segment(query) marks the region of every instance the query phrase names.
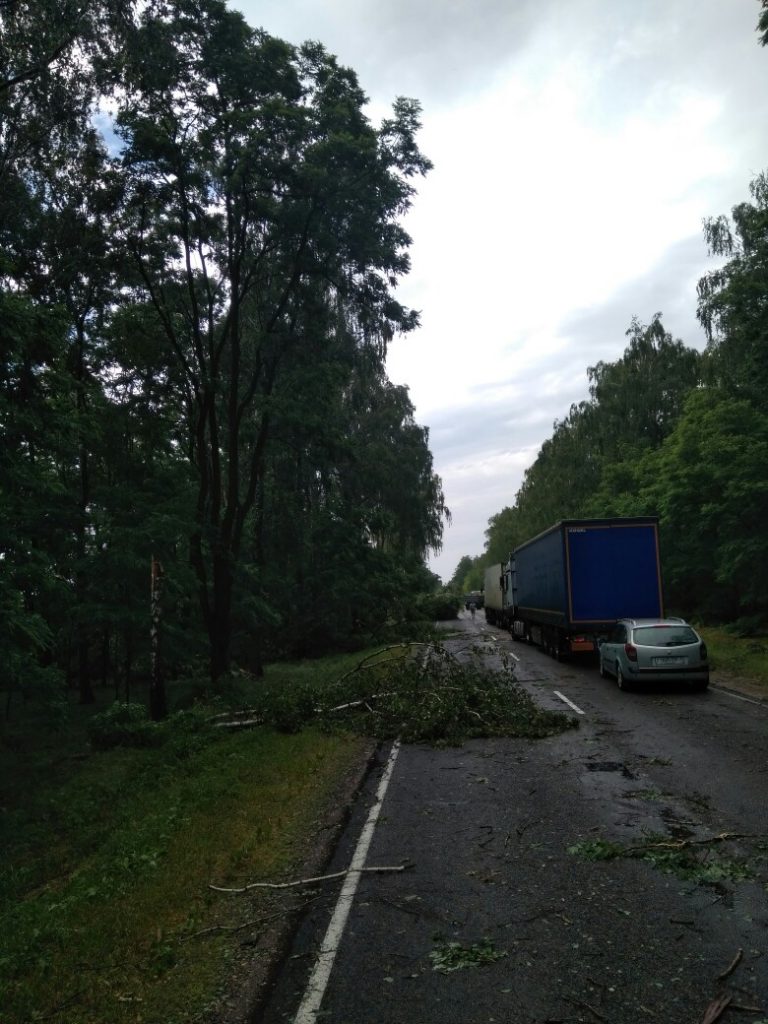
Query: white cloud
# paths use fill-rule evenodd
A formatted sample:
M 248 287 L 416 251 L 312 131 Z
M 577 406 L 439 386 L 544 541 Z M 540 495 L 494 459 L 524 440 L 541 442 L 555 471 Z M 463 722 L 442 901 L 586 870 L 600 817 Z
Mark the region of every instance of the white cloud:
M 432 448 L 455 519 L 433 568 L 448 579 L 461 555 L 481 552 L 488 518 L 513 501 L 524 472 L 556 420 L 587 393 L 586 366 L 621 357 L 625 331 L 635 313 L 647 322 L 658 309 L 665 313 L 665 326 L 689 344 L 702 344 L 695 322 L 695 282 L 708 265 L 700 221 L 746 198 L 748 180 L 765 162 L 765 130 L 756 101 L 768 88 L 768 54 L 756 44 L 757 4 L 750 0 L 571 0 L 394 0 L 384 5 L 374 0 L 239 0 L 249 20 L 293 42 L 317 38 L 359 73 L 361 85 L 371 97 L 370 116 L 379 120 L 398 93 L 419 97 L 425 109 L 420 144 L 434 164 L 405 223 L 413 238 L 412 273 L 400 289 L 401 300 L 422 311 L 422 329 L 390 346 L 389 371 L 393 380 L 409 384 L 419 419 L 429 426 Z

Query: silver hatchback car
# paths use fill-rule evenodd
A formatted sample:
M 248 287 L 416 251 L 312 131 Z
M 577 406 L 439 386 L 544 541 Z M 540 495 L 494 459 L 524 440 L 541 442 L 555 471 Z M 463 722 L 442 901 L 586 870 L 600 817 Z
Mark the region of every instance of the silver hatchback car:
M 705 691 L 709 684 L 709 665 L 706 645 L 696 631 L 681 618 L 660 619 L 619 619 L 610 634 L 599 647 L 599 668 L 601 677 L 614 676 L 621 690 L 628 690 L 646 682 L 663 682 L 684 681 L 690 683 L 695 690 Z

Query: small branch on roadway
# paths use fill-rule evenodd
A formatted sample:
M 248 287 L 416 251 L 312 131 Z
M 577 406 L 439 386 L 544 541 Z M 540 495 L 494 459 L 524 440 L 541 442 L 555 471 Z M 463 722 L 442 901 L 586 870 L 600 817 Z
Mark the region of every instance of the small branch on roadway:
M 257 888 L 265 888 L 275 890 L 279 890 L 303 886 L 323 881 L 346 877 L 349 873 L 349 869 L 325 875 L 281 883 L 272 883 L 268 882 L 252 883 L 240 888 L 228 888 L 209 884 L 208 889 L 219 892 L 241 894 Z M 410 864 L 404 864 L 397 866 L 377 866 L 355 869 L 360 872 L 371 873 L 401 873 L 414 866 Z

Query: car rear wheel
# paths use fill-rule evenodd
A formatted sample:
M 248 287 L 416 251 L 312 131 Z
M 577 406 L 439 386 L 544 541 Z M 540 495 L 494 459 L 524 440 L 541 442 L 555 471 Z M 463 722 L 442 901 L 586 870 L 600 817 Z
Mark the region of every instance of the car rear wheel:
M 695 692 L 704 692 L 708 689 L 709 685 L 709 677 L 704 680 L 696 681 L 692 684 L 692 690 Z
M 600 676 L 604 679 L 608 678 L 608 673 L 605 666 L 602 656 L 599 656 L 599 672 Z
M 631 689 L 631 685 L 624 676 L 620 666 L 617 662 L 616 669 L 616 680 L 618 688 L 625 693 Z

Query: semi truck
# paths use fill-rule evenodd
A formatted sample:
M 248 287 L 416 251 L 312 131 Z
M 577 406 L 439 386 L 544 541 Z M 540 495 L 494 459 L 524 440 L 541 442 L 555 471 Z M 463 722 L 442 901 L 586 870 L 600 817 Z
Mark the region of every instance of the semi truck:
M 489 621 L 511 630 L 516 637 L 539 645 L 553 656 L 594 651 L 618 618 L 663 617 L 663 606 L 658 537 L 658 522 L 655 516 L 607 519 L 563 520 L 515 549 L 507 563 L 489 568 L 486 580 L 486 609 L 489 605 L 489 582 L 492 586 L 494 603 Z

